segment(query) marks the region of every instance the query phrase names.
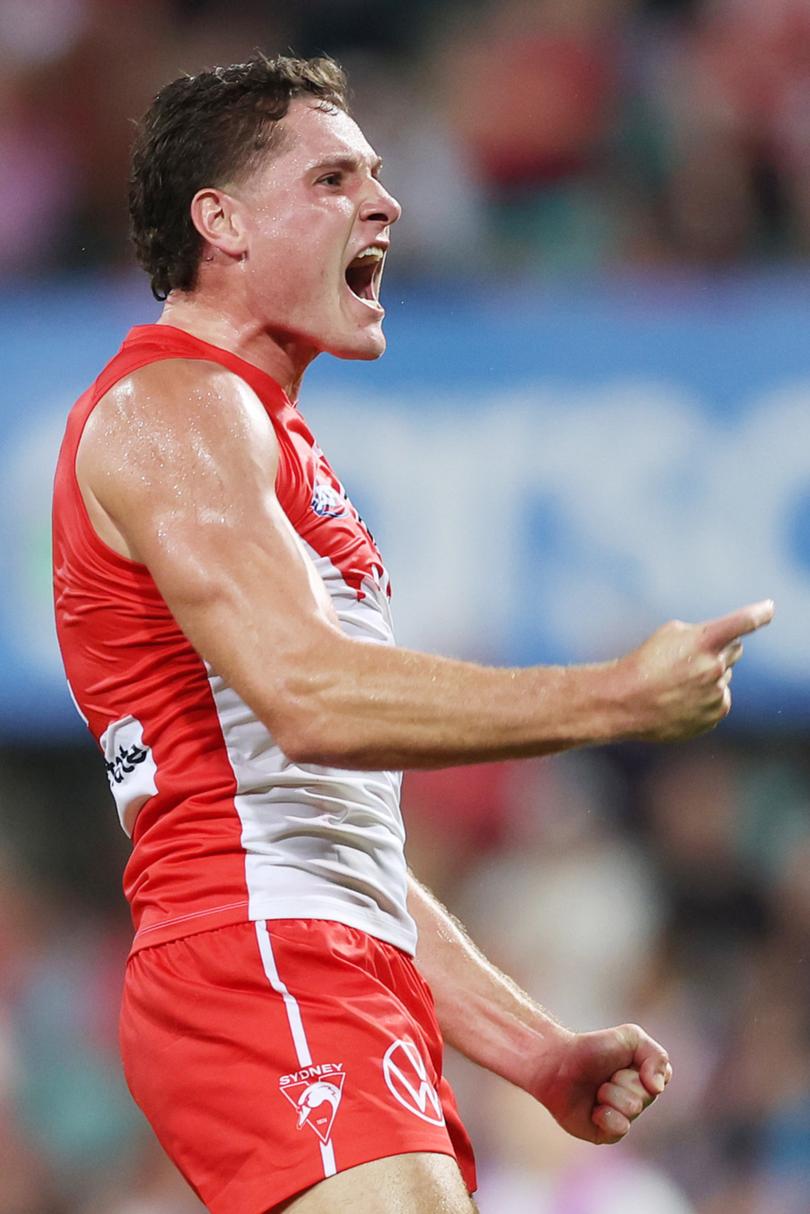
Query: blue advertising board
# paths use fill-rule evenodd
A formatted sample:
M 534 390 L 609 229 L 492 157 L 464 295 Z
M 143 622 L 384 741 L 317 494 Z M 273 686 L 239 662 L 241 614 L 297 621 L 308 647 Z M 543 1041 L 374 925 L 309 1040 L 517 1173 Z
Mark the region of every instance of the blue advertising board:
M 617 656 L 669 617 L 701 619 L 768 595 L 777 599 L 778 617 L 767 632 L 751 639 L 736 678 L 736 722 L 762 727 L 810 724 L 810 343 L 807 336 L 810 281 L 783 277 L 716 282 L 635 280 L 548 288 L 390 285 L 387 298 L 389 352 L 376 364 L 319 360 L 305 382 L 301 406 L 351 495 L 375 532 L 391 572 L 398 636 L 407 645 L 499 663 L 569 662 Z M 53 465 L 68 408 L 117 348 L 129 325 L 153 319 L 157 309 L 140 282 L 58 283 L 6 293 L 0 300 L 3 562 L 0 590 L 0 735 L 27 736 L 34 728 L 69 735 L 77 725 L 64 685 L 53 633 L 49 573 L 49 497 Z

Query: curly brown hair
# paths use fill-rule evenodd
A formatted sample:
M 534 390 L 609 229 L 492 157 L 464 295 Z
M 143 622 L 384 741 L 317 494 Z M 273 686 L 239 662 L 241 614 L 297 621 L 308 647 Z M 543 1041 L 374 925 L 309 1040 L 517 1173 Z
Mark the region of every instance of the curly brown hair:
M 309 95 L 325 106 L 348 110 L 346 77 L 341 67 L 330 58 L 301 59 L 285 56 L 270 58 L 259 54 L 245 63 L 216 68 L 174 80 L 160 91 L 138 126 L 132 153 L 129 186 L 130 235 L 139 262 L 150 276 L 152 291 L 157 300 L 164 300 L 172 289 L 191 290 L 195 286 L 203 240 L 190 218 L 190 204 L 197 191 L 207 186 L 220 186 L 252 171 L 264 154 L 280 145 L 280 123 L 294 98 Z

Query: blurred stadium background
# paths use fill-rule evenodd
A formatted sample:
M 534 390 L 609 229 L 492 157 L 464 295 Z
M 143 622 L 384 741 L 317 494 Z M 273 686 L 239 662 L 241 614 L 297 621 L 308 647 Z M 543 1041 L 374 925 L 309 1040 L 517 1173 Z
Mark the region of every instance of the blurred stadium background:
M 454 1058 L 449 1064 L 479 1152 L 483 1214 L 806 1214 L 810 1206 L 810 478 L 810 0 L 318 0 L 223 4 L 197 0 L 0 0 L 0 500 L 3 524 L 0 634 L 0 1214 L 189 1214 L 199 1208 L 164 1159 L 122 1085 L 115 1017 L 129 930 L 118 881 L 125 851 L 100 762 L 63 689 L 51 622 L 48 552 L 50 476 L 66 410 L 133 325 L 158 311 L 126 248 L 125 182 L 130 126 L 159 86 L 180 72 L 245 58 L 254 49 L 334 54 L 351 72 L 357 117 L 386 161 L 385 180 L 405 205 L 384 288 L 390 351 L 378 366 L 324 363 L 313 370 L 301 404 L 388 556 L 402 641 L 490 661 L 581 660 L 615 655 L 672 614 L 698 619 L 769 594 L 778 600 L 778 621 L 751 644 L 735 679 L 736 714 L 708 739 L 675 749 L 620 748 L 550 761 L 408 777 L 405 792 L 413 869 L 462 917 L 489 954 L 567 1022 L 581 1029 L 637 1019 L 671 1048 L 677 1082 L 619 1150 L 598 1151 L 569 1140 L 526 1097 Z

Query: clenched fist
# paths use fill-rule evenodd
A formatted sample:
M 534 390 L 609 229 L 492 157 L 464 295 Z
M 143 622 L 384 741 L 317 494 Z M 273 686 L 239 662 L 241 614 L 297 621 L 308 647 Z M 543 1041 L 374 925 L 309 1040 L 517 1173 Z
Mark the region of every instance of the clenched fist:
M 618 661 L 626 681 L 625 706 L 630 720 L 626 737 L 655 742 L 683 740 L 711 729 L 730 712 L 731 704 L 730 682 L 733 668 L 743 652 L 741 637 L 769 623 L 774 613 L 773 600 L 765 600 L 742 608 L 725 616 L 698 624 L 671 621 L 659 629 L 637 649 Z
M 617 1143 L 626 1135 L 632 1123 L 664 1089 L 673 1074 L 666 1050 L 637 1025 L 628 1025 L 587 1033 L 567 1033 L 545 1054 L 528 1089 L 548 1110 L 565 1130 L 575 1137 L 599 1144 Z

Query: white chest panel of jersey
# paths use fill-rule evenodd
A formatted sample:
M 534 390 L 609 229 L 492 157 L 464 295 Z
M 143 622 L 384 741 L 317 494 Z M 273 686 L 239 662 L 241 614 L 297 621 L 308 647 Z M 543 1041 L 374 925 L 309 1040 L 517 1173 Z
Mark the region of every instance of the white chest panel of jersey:
M 307 918 L 331 919 L 348 924 L 413 954 L 417 932 L 407 909 L 407 873 L 404 856 L 405 833 L 400 808 L 401 773 L 356 771 L 291 762 L 266 728 L 226 682 L 208 666 L 209 681 L 237 788 L 234 803 L 241 821 L 250 919 Z M 343 632 L 355 640 L 375 644 L 394 644 L 385 580 L 365 579 L 360 597 L 328 557 L 321 556 L 304 542 L 304 547 L 327 591 Z

